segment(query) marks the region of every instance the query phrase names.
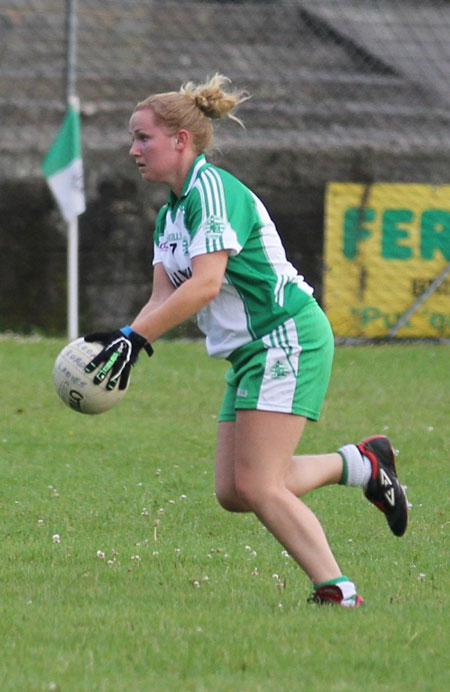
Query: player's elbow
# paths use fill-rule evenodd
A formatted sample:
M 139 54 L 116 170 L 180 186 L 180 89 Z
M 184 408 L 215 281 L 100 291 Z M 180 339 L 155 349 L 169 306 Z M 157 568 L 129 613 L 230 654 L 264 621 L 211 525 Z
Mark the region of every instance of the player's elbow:
M 203 305 L 206 305 L 216 298 L 220 292 L 221 288 L 221 281 L 219 281 L 214 277 L 207 281 L 203 281 L 198 288 L 198 294 Z
M 213 301 L 217 296 L 219 292 L 219 291 L 212 288 L 209 288 L 202 293 L 202 296 L 201 301 L 202 307 L 204 307 Z
M 221 280 L 220 282 L 216 280 L 212 282 L 211 283 L 208 288 L 209 302 L 218 296 L 220 292 L 221 288 Z

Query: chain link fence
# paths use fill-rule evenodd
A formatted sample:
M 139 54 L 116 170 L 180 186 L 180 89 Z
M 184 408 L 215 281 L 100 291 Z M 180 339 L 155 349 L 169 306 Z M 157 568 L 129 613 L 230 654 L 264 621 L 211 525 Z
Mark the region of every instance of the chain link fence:
M 202 80 L 206 73 L 225 72 L 237 84 L 245 87 L 254 95 L 243 111 L 248 127 L 245 135 L 237 131 L 233 136 L 251 140 L 263 137 L 276 143 L 287 138 L 328 144 L 392 142 L 406 147 L 408 140 L 448 146 L 450 90 L 449 2 L 439 0 L 311 0 L 260 2 L 181 2 L 126 0 L 78 0 L 78 33 L 77 86 L 86 127 L 86 146 L 96 145 L 98 128 L 106 125 L 112 146 L 126 137 L 126 123 L 134 102 L 151 92 L 173 89 L 187 79 Z M 65 41 L 65 3 L 57 0 L 0 0 L 2 124 L 12 136 L 18 111 L 27 108 L 26 126 L 48 129 L 49 142 L 65 105 L 66 46 Z
M 88 209 L 80 222 L 87 239 L 88 227 L 101 234 L 107 217 L 122 239 L 114 247 L 123 249 L 128 260 L 143 255 L 138 243 L 123 238 L 122 227 L 149 227 L 165 193 L 144 193 L 144 203 L 134 201 L 142 190 L 127 168 L 128 120 L 135 103 L 151 92 L 177 89 L 184 80 L 200 81 L 217 71 L 228 75 L 237 87 L 247 89 L 253 96 L 239 111 L 247 129 L 227 124 L 218 129 L 216 160 L 240 176 L 264 198 L 283 235 L 290 257 L 315 286 L 319 299 L 327 306 L 326 275 L 333 257 L 326 257 L 325 225 L 339 232 L 333 206 L 324 217 L 329 182 L 360 184 L 349 204 L 361 210 L 353 232 L 377 234 L 365 219 L 365 209 L 376 209 L 370 202 L 370 186 L 382 182 L 444 186 L 449 183 L 450 141 L 450 3 L 444 0 L 311 0 L 248 1 L 78 0 L 76 90 L 80 98 Z M 9 267 L 8 242 L 17 232 L 17 213 L 27 220 L 27 199 L 9 209 L 13 184 L 29 187 L 33 223 L 46 228 L 47 238 L 60 223 L 48 196 L 40 186 L 40 161 L 53 140 L 65 110 L 67 57 L 66 32 L 66 4 L 57 0 L 0 0 L 0 182 L 2 186 L 0 241 Z M 416 280 L 416 291 L 388 316 L 386 332 L 417 295 L 419 278 L 428 286 L 450 259 L 446 215 L 434 231 L 440 233 L 429 274 L 411 275 L 408 281 Z M 106 274 L 95 270 L 94 251 L 105 250 L 100 241 L 84 240 L 81 259 L 91 276 L 82 296 L 86 323 L 104 319 L 90 305 L 98 286 L 109 286 Z M 127 278 L 130 289 L 101 308 L 109 323 L 130 314 L 148 273 L 148 263 Z M 342 336 L 364 334 L 365 298 L 361 289 L 370 256 L 358 277 L 360 316 Z M 420 191 L 418 187 L 405 197 L 405 190 L 390 190 L 390 206 L 420 213 L 413 205 Z M 384 266 L 387 295 L 396 283 L 398 265 Z M 450 309 L 440 305 L 444 326 L 437 335 L 446 335 L 445 319 L 450 322 Z M 351 300 L 339 294 L 339 282 L 331 285 L 336 301 Z M 116 281 L 120 263 L 116 258 L 110 282 Z M 445 300 L 448 282 L 445 278 L 439 288 Z M 417 242 L 399 235 L 397 245 Z M 441 198 L 438 209 L 450 211 Z M 3 326 L 15 323 L 10 314 Z

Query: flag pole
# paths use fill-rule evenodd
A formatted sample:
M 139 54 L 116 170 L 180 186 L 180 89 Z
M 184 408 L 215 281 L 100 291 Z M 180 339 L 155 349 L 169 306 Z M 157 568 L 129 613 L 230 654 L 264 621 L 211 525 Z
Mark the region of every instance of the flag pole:
M 79 335 L 79 240 L 78 217 L 79 216 L 75 215 L 67 221 L 67 333 L 69 342 L 75 340 Z M 75 105 L 76 97 L 72 97 L 72 105 L 78 113 L 77 103 Z
M 69 342 L 75 340 L 79 335 L 78 283 L 78 253 L 79 245 L 78 222 L 78 217 L 74 217 L 68 223 L 68 238 L 67 261 L 68 288 L 67 303 L 67 332 Z
M 69 341 L 73 340 L 79 336 L 78 281 L 78 257 L 79 253 L 78 226 L 78 216 L 85 211 L 85 203 L 81 138 L 81 129 L 79 113 L 79 102 L 76 91 L 76 18 L 77 0 L 66 0 L 67 67 L 66 82 L 66 94 L 67 112 L 54 142 L 42 161 L 41 168 L 67 225 L 67 330 Z
M 79 260 L 78 256 L 79 252 L 78 216 L 74 215 L 67 223 L 67 236 L 68 240 L 67 251 L 67 328 L 68 340 L 72 341 L 79 336 L 79 308 L 78 304 L 79 288 L 79 279 L 78 272 Z M 77 37 L 77 0 L 66 0 L 66 13 L 67 23 L 66 27 L 67 43 L 66 72 L 66 98 L 67 110 L 72 106 L 79 115 L 79 100 L 76 93 Z

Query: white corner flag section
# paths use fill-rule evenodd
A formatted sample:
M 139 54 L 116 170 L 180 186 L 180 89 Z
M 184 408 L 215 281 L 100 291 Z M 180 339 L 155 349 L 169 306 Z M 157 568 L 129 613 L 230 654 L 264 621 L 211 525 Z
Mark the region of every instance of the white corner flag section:
M 81 131 L 79 114 L 74 105 L 70 105 L 60 130 L 51 148 L 46 155 L 42 164 L 43 173 L 66 221 L 70 221 L 85 211 L 85 202 L 81 145 Z
M 68 314 L 67 327 L 69 341 L 73 340 L 79 336 L 78 311 L 78 216 L 85 211 L 84 181 L 81 148 L 81 128 L 80 124 L 78 100 L 76 96 L 72 96 L 65 119 L 51 148 L 46 155 L 42 164 L 42 169 L 50 188 L 67 223 L 68 235 L 67 271 L 68 281 L 67 304 Z

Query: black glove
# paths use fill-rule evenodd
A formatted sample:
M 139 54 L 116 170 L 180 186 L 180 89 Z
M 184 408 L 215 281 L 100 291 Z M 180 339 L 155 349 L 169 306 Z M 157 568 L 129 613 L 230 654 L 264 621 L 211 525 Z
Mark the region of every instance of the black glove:
M 134 331 L 131 327 L 127 326 L 112 332 L 91 333 L 84 337 L 86 342 L 98 342 L 104 345 L 103 350 L 86 365 L 85 372 L 89 373 L 95 370 L 100 364 L 104 363 L 93 379 L 94 384 L 98 384 L 103 381 L 108 374 L 110 375 L 106 388 L 108 390 L 113 390 L 120 378 L 119 389 L 126 389 L 128 382 L 131 367 L 137 360 L 140 351 L 143 347 L 150 357 L 153 353 L 153 349 L 143 336 Z

